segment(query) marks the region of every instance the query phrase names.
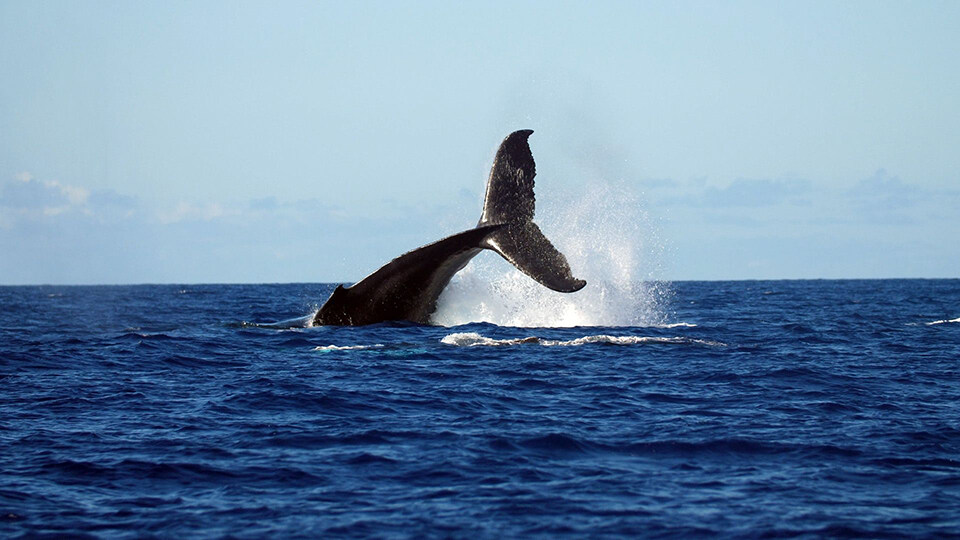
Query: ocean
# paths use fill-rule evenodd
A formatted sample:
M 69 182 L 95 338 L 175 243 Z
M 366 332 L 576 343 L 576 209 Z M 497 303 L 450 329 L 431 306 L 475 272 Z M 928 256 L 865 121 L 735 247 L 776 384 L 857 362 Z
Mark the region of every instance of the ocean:
M 487 290 L 468 271 L 442 298 L 437 327 L 395 323 L 358 327 L 308 327 L 310 317 L 334 284 L 78 286 L 0 286 L 0 537 L 178 538 L 347 537 L 425 538 L 688 537 L 960 537 L 960 280 L 825 280 L 644 283 L 588 285 L 585 297 L 544 292 L 535 298 L 495 279 Z

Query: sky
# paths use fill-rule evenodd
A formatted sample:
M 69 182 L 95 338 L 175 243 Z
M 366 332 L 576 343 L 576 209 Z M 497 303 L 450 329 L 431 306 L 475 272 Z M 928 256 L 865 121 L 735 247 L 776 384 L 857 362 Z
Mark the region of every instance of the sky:
M 538 220 L 549 221 L 591 191 L 610 195 L 592 214 L 642 215 L 643 226 L 620 228 L 642 237 L 652 264 L 644 275 L 664 280 L 717 279 L 959 277 L 960 262 L 960 2 L 946 2 L 218 2 L 56 2 L 5 0 L 0 3 L 0 284 L 354 282 L 400 253 L 472 226 L 479 217 L 486 176 L 499 140 L 516 129 L 534 129 L 531 144 L 537 163 Z

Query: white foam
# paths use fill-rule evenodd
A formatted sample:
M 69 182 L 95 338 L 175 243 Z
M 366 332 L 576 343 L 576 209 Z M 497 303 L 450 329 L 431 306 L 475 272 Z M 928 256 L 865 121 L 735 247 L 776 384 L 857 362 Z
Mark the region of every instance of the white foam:
M 522 338 L 518 339 L 501 339 L 499 340 L 486 337 L 478 333 L 469 332 L 467 333 L 453 333 L 443 337 L 441 343 L 448 345 L 463 347 L 480 346 L 490 346 L 513 345 L 525 343 L 540 343 L 540 339 L 535 337 Z
M 451 333 L 440 340 L 443 344 L 461 347 L 488 346 L 506 346 L 528 344 L 536 344 L 549 347 L 558 346 L 580 346 L 590 344 L 636 345 L 641 344 L 678 344 L 711 346 L 722 347 L 727 345 L 716 341 L 679 337 L 641 336 L 590 335 L 570 340 L 553 340 L 540 338 L 535 336 L 513 339 L 493 339 L 474 332 L 466 333 Z
M 946 320 L 940 320 L 924 323 L 927 325 L 935 325 L 953 323 L 960 323 L 960 317 L 958 317 L 958 318 Z
M 332 351 L 355 350 L 360 350 L 374 348 L 381 348 L 385 346 L 382 344 L 374 344 L 370 345 L 357 345 L 339 346 L 335 345 L 319 346 L 316 347 L 312 350 L 324 352 Z
M 440 297 L 432 322 L 446 327 L 484 321 L 503 326 L 528 327 L 619 326 L 658 326 L 667 324 L 664 308 L 671 293 L 668 283 L 654 280 L 659 271 L 663 247 L 637 196 L 625 188 L 591 184 L 580 199 L 546 204 L 538 213 L 548 219 L 540 224 L 545 234 L 567 258 L 574 275 L 587 281 L 587 286 L 579 292 L 566 294 L 547 289 L 519 271 L 492 252 L 484 251 L 456 276 Z M 673 323 L 682 326 L 688 323 Z

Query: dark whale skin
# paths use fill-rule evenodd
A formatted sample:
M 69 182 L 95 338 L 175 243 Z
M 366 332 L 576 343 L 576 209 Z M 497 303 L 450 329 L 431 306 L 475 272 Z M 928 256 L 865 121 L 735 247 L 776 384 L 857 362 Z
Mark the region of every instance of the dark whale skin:
M 535 206 L 534 188 L 535 164 L 528 143 L 532 130 L 519 130 L 507 136 L 498 148 L 487 184 L 483 213 L 477 227 L 445 238 L 401 255 L 351 287 L 338 286 L 313 318 L 313 325 L 365 325 L 388 321 L 406 321 L 428 325 L 439 297 L 454 275 L 485 248 L 495 251 L 523 272 L 548 288 L 561 292 L 576 292 L 586 285 L 585 281 L 574 278 L 564 255 L 555 248 L 533 221 Z

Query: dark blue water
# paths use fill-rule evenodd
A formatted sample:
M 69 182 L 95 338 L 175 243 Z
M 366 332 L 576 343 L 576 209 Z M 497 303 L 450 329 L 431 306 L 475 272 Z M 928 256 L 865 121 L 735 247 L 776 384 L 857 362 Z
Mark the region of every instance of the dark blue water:
M 357 328 L 262 328 L 241 323 L 303 317 L 331 290 L 325 285 L 45 287 L 0 287 L 0 536 L 87 535 L 98 537 L 342 536 L 365 537 L 803 536 L 936 537 L 960 535 L 960 320 L 960 280 L 892 280 L 880 281 L 675 282 L 666 319 L 688 326 L 523 329 L 477 324 L 454 328 L 390 325 Z

